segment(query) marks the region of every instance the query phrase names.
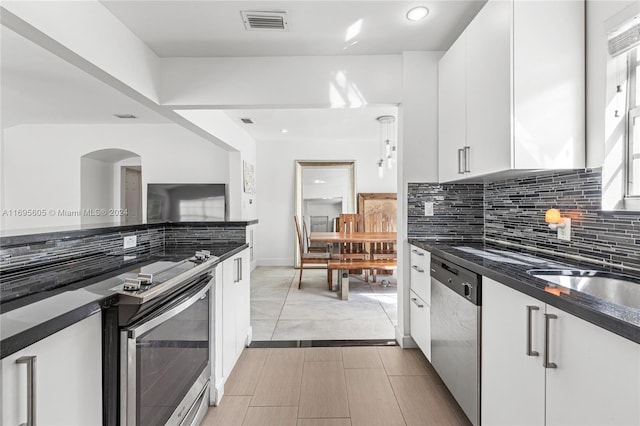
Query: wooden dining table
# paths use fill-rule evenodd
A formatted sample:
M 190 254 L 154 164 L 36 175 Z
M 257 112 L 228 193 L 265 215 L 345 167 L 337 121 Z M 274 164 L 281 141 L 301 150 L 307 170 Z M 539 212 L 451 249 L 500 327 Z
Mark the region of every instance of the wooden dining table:
M 395 243 L 397 239 L 397 232 L 311 232 L 309 237 L 310 243 L 331 243 L 333 251 L 333 244 L 354 243 Z M 346 282 L 340 279 L 338 281 L 338 291 L 340 299 L 344 300 L 348 300 L 349 287 L 347 274 Z M 342 275 L 338 270 L 338 278 Z
M 320 243 L 392 243 L 397 241 L 397 232 L 311 232 L 309 237 L 311 243 L 317 242 Z

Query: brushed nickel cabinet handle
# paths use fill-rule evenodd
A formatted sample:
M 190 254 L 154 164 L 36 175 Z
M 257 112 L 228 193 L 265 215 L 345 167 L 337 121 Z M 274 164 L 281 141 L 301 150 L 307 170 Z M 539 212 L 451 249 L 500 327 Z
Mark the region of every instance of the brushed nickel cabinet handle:
M 423 308 L 424 306 L 423 304 L 419 304 L 417 300 L 417 298 L 411 298 L 411 301 L 419 308 Z
M 464 152 L 464 172 L 470 172 L 470 147 L 468 146 L 466 146 L 463 148 Z
M 424 269 L 420 268 L 417 265 L 413 265 L 410 267 L 420 273 L 424 273 Z
M 544 314 L 545 318 L 545 351 L 543 364 L 544 368 L 557 368 L 557 364 L 549 361 L 550 339 L 550 319 L 557 319 L 557 316 L 553 314 Z
M 527 314 L 527 339 L 526 356 L 539 356 L 539 352 L 532 350 L 532 311 L 538 311 L 540 307 L 536 306 L 526 306 Z
M 420 256 L 424 256 L 424 253 L 419 251 L 415 249 L 412 249 L 411 252 L 415 254 Z
M 27 422 L 20 425 L 21 426 L 36 426 L 36 356 L 23 356 L 16 360 L 16 364 L 25 364 L 27 367 Z
M 459 150 L 458 148 L 458 174 L 463 174 L 465 173 L 466 165 L 466 159 L 464 167 L 461 167 L 462 161 L 464 156 L 464 152 L 465 152 L 464 148 L 460 148 Z

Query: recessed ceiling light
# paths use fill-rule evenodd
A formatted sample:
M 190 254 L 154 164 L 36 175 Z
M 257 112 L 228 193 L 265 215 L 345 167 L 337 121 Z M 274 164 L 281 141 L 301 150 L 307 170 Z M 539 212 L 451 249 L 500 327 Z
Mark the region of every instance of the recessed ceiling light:
M 115 117 L 122 119 L 135 119 L 138 117 L 132 114 L 114 114 Z
M 281 129 L 280 132 L 284 134 L 284 133 L 288 133 L 288 129 Z
M 314 184 L 322 184 L 326 183 L 326 181 L 318 179 L 316 179 L 315 181 L 314 179 Z
M 418 6 L 409 10 L 407 14 L 407 19 L 411 20 L 412 21 L 417 21 L 422 19 L 426 17 L 429 13 L 429 9 L 423 6 Z

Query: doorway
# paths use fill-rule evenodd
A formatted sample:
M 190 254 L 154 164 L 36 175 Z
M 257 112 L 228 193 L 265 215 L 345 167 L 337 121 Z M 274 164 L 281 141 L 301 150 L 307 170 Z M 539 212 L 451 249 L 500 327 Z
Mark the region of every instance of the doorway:
M 117 149 L 104 149 L 91 152 L 82 156 L 80 160 L 81 170 L 81 225 L 94 224 L 127 224 L 142 223 L 142 200 L 141 157 L 136 153 L 127 150 Z
M 123 222 L 125 224 L 129 224 L 142 223 L 142 189 L 141 166 L 121 166 L 121 208 L 126 211 Z
M 319 231 L 333 231 L 335 227 L 335 222 L 341 213 L 355 213 L 357 208 L 356 201 L 355 176 L 355 161 L 296 161 L 296 173 L 295 214 L 301 227 L 305 227 L 308 232 Z M 295 243 L 294 264 L 296 268 L 300 267 L 300 252 L 297 242 Z

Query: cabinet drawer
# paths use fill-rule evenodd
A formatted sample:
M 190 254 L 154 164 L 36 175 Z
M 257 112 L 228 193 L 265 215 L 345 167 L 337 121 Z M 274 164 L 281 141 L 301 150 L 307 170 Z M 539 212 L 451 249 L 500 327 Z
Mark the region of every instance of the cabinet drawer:
M 410 309 L 411 335 L 413 339 L 429 361 L 431 360 L 430 331 L 430 308 L 428 304 L 413 291 L 410 291 Z
M 410 281 L 410 288 L 425 302 L 430 306 L 430 253 L 424 250 L 414 246 L 411 246 L 411 262 L 410 266 L 411 270 Z

